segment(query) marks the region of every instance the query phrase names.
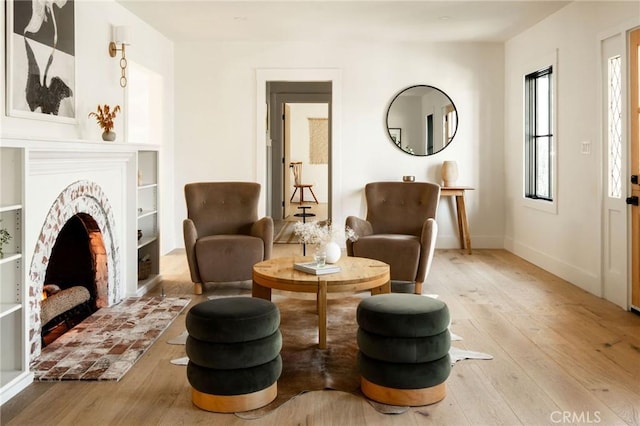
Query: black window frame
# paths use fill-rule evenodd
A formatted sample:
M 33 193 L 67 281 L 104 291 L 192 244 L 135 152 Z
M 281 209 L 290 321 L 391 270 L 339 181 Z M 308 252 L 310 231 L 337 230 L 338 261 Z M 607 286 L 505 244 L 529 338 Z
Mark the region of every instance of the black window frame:
M 525 76 L 525 176 L 524 194 L 526 198 L 554 202 L 553 183 L 553 148 L 555 143 L 553 133 L 554 124 L 553 117 L 553 65 L 544 68 L 529 74 Z M 548 101 L 547 110 L 548 112 L 549 134 L 537 134 L 537 119 L 539 110 L 539 106 L 537 94 L 537 88 L 539 79 L 548 76 L 549 81 L 548 94 Z M 549 142 L 548 157 L 548 186 L 547 188 L 548 196 L 540 195 L 538 191 L 538 151 L 539 147 L 538 140 L 542 138 L 548 138 Z

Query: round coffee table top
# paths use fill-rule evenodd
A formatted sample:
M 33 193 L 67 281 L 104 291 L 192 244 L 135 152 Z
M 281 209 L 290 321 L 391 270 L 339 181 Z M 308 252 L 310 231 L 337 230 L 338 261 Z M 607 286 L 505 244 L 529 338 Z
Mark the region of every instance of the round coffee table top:
M 372 284 L 377 282 L 381 284 L 390 280 L 390 269 L 388 264 L 372 259 L 344 256 L 336 263 L 341 268 L 340 272 L 321 275 L 316 275 L 295 270 L 292 265 L 297 262 L 312 262 L 312 257 L 297 256 L 271 259 L 255 264 L 253 268 L 253 280 L 260 285 L 271 288 L 301 292 L 317 292 L 318 281 L 326 281 L 328 292 L 352 291 L 370 289 Z
M 257 263 L 253 268 L 253 275 L 252 296 L 271 300 L 272 289 L 317 294 L 318 334 L 318 346 L 322 349 L 327 348 L 327 293 L 338 292 L 354 292 L 366 290 L 371 290 L 371 294 L 390 293 L 390 266 L 377 260 L 363 258 L 343 256 L 337 263 L 341 268 L 340 272 L 318 275 L 303 272 L 294 269 L 294 262 L 311 262 L 311 257 L 298 256 L 272 259 Z

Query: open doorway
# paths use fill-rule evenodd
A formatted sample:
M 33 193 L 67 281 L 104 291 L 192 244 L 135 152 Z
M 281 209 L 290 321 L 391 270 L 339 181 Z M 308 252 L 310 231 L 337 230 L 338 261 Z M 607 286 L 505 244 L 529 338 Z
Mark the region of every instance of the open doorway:
M 291 220 L 302 211 L 299 207 L 304 206 L 308 207 L 305 211 L 315 214 L 317 220 L 328 220 L 329 181 L 328 162 L 329 155 L 328 142 L 328 119 L 329 107 L 328 103 L 284 103 L 284 136 L 283 140 L 284 152 L 284 206 L 282 219 Z
M 268 201 L 268 213 L 275 221 L 274 243 L 298 243 L 291 235 L 294 221 L 303 220 L 299 215 L 305 213 L 309 215 L 305 220 L 331 220 L 332 181 L 331 177 L 332 161 L 331 150 L 332 136 L 331 132 L 332 90 L 332 82 L 282 82 L 268 81 L 267 85 L 268 113 L 268 134 L 270 149 L 267 158 L 267 181 L 266 190 Z

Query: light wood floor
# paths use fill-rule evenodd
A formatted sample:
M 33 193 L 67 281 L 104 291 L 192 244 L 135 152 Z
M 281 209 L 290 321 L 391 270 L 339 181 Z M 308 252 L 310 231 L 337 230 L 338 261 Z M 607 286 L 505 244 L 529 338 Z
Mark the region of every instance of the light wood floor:
M 215 414 L 202 411 L 192 405 L 184 368 L 170 365 L 169 360 L 183 355 L 183 347 L 165 344 L 167 340 L 184 331 L 184 312 L 119 383 L 64 382 L 60 383 L 34 383 L 1 408 L 2 425 L 136 425 L 140 424 L 309 425 L 469 425 L 640 424 L 640 317 L 589 294 L 503 250 L 475 250 L 472 256 L 457 250 L 437 251 L 431 274 L 425 285 L 425 293 L 437 293 L 449 305 L 452 316 L 452 331 L 465 339 L 456 346 L 495 355 L 492 361 L 468 360 L 456 364 L 447 382 L 448 394 L 443 401 L 432 406 L 416 408 L 397 416 L 379 414 L 368 403 L 354 395 L 333 391 L 310 392 L 297 397 L 262 419 L 247 422 L 231 414 Z M 191 285 L 177 285 L 189 280 L 183 252 L 177 251 L 163 258 L 166 295 L 191 295 Z M 193 297 L 196 302 L 214 292 L 237 293 L 237 286 L 215 285 L 205 287 L 205 296 Z M 299 245 L 277 245 L 275 251 L 278 256 L 299 250 Z M 240 286 L 246 291 L 248 283 Z

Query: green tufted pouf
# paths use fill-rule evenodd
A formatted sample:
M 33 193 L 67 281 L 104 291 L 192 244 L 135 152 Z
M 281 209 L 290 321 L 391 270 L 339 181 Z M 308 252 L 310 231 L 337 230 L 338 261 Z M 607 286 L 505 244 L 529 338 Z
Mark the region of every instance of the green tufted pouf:
M 412 338 L 375 335 L 359 327 L 357 334 L 357 343 L 360 351 L 366 354 L 371 358 L 382 361 L 400 363 L 424 363 L 437 360 L 449 354 L 451 342 L 450 332 L 446 330 L 441 333 L 431 336 Z
M 272 334 L 278 329 L 280 322 L 280 315 L 276 305 L 267 300 L 248 297 L 228 297 L 202 302 L 192 307 L 188 312 L 186 318 L 186 327 L 190 336 L 203 341 L 229 343 L 249 341 L 266 337 Z
M 276 332 L 267 337 L 250 341 L 238 343 L 217 343 L 202 341 L 189 336 L 187 337 L 186 346 L 186 353 L 190 361 L 202 367 L 226 370 L 251 367 L 267 363 L 278 356 L 282 347 L 282 335 L 278 329 Z
M 282 370 L 282 361 L 279 353 L 274 359 L 264 364 L 252 367 L 237 369 L 214 369 L 202 367 L 197 365 L 190 360 L 187 366 L 187 376 L 190 383 L 193 388 L 200 392 L 211 395 L 225 395 L 229 396 L 250 394 L 267 388 L 276 382 L 280 375 Z
M 372 297 L 362 300 L 357 309 L 357 321 L 359 326 L 365 330 L 378 335 L 400 337 L 423 337 L 436 335 L 448 329 L 450 317 L 447 305 L 439 300 L 429 297 L 412 294 L 390 293 Z
M 448 307 L 442 301 L 421 295 L 393 293 L 373 296 L 361 301 L 357 309 L 357 321 L 359 326 L 357 338 L 359 350 L 358 357 L 358 365 L 361 376 L 362 391 L 368 398 L 387 404 L 416 406 L 432 404 L 443 399 L 446 394 L 445 382 L 451 372 L 451 364 L 449 354 L 451 338 L 448 328 L 450 321 Z
M 187 369 L 187 378 L 192 387 L 192 401 L 198 407 L 205 410 L 219 412 L 234 412 L 252 410 L 267 404 L 277 397 L 277 382 L 282 370 L 282 361 L 280 355 L 282 344 L 282 337 L 279 330 L 280 314 L 275 304 L 263 299 L 247 297 L 230 297 L 205 301 L 192 307 L 186 315 L 186 327 L 189 335 L 186 344 L 186 351 L 189 358 Z
M 437 360 L 424 363 L 392 363 L 376 360 L 367 356 L 362 351 L 358 351 L 358 365 L 362 376 L 371 382 L 385 387 L 399 389 L 418 389 L 429 388 L 442 384 L 448 377 L 451 370 L 451 362 L 449 354 Z

